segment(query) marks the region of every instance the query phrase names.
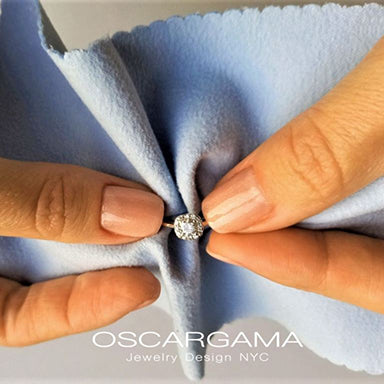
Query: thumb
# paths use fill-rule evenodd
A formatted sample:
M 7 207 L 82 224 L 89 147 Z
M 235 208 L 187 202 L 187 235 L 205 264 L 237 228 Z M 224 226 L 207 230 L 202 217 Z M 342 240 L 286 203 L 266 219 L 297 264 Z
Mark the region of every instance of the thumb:
M 161 226 L 164 209 L 163 201 L 145 186 L 113 176 L 75 165 L 34 162 L 22 162 L 0 158 L 0 236 L 12 236 L 34 238 L 73 243 L 88 243 L 103 244 L 126 243 L 155 234 Z
M 252 232 L 273 230 L 289 226 L 317 213 L 355 192 L 384 174 L 384 39 L 382 39 L 355 69 L 342 80 L 336 87 L 313 106 L 291 121 L 243 160 L 222 179 L 202 203 L 202 211 L 208 223 L 216 232 Z

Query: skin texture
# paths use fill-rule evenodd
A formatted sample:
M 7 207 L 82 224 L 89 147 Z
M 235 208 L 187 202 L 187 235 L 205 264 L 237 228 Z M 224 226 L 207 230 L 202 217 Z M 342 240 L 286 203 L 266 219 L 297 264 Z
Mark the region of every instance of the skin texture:
M 117 244 L 132 242 L 157 233 L 161 225 L 164 209 L 163 201 L 143 185 L 74 165 L 14 161 L 0 158 L 0 236 L 12 236 L 51 240 L 70 243 Z M 158 298 L 160 291 L 160 282 L 145 268 L 131 268 L 121 267 L 58 278 L 28 286 L 0 277 L 0 345 L 11 346 L 20 346 L 32 344 L 67 335 L 102 327 L 115 321 L 134 310 L 150 304 Z M 103 214 L 108 214 L 108 223 L 103 222 Z M 110 218 L 117 213 L 121 216 L 114 221 Z M 141 224 L 132 226 L 132 221 Z M 117 229 L 120 234 L 110 230 Z
M 207 221 L 214 230 L 207 246 L 207 252 L 218 259 L 234 264 L 240 265 L 281 284 L 314 292 L 350 303 L 384 314 L 384 241 L 340 231 L 315 231 L 287 228 L 310 216 L 318 213 L 384 175 L 384 38 L 382 38 L 354 70 L 349 73 L 339 84 L 314 105 L 295 118 L 243 160 L 223 177 L 202 203 L 202 210 Z M 250 197 L 245 210 L 244 198 L 248 193 Z

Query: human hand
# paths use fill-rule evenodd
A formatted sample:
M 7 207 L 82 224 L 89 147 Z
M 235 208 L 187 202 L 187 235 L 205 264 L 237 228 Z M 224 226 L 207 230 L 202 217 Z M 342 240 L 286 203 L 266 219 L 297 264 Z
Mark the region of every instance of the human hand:
M 0 158 L 0 236 L 12 236 L 52 240 L 70 243 L 116 244 L 127 243 L 155 234 L 161 226 L 164 209 L 162 200 L 142 185 L 78 166 L 57 164 L 14 161 Z M 26 286 L 11 280 L 0 278 L 0 345 L 13 346 L 27 345 L 104 326 L 115 321 L 129 312 L 152 303 L 159 295 L 160 285 L 157 279 L 144 268 L 128 268 L 123 267 L 68 276 Z
M 351 72 L 332 90 L 313 106 L 287 124 L 224 176 L 202 203 L 202 210 L 207 221 L 214 230 L 211 235 L 207 247 L 207 252 L 218 259 L 247 268 L 267 278 L 282 284 L 317 293 L 357 305 L 384 314 L 384 240 L 338 231 L 313 231 L 288 227 L 318 213 L 384 175 L 384 38 L 382 38 L 356 68 Z

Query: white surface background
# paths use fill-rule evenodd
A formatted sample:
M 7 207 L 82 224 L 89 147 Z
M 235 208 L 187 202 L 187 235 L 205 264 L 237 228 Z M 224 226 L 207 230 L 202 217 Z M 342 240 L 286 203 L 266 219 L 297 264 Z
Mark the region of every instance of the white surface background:
M 22 349 L 14 349 L 0 348 L 0 381 L 8 383 L 38 383 L 45 382 L 82 383 L 139 382 L 148 383 L 152 382 L 187 383 L 179 365 L 139 363 L 130 364 L 123 361 L 129 352 L 120 348 L 98 349 L 91 344 L 94 331 Z M 182 15 L 196 12 L 203 13 L 247 6 L 256 6 L 292 4 L 305 4 L 309 1 L 243 1 L 239 0 L 227 1 L 214 1 L 200 0 L 196 1 L 128 0 L 113 1 L 103 0 L 96 1 L 64 0 L 41 0 L 47 13 L 67 48 L 85 48 L 91 41 L 119 30 L 129 30 L 136 25 L 145 24 L 158 19 L 163 19 L 175 14 Z M 283 349 L 269 350 L 271 358 L 268 363 L 247 364 L 235 362 L 222 365 L 208 363 L 205 383 L 382 383 L 384 378 L 349 371 L 343 367 L 338 367 L 306 350 L 291 346 Z M 151 307 L 132 314 L 106 329 L 117 333 L 124 330 L 140 333 L 152 329 L 166 336 L 172 329 L 171 319 L 159 309 Z M 235 322 L 223 329 L 229 333 L 235 334 L 242 330 L 249 334 L 257 330 L 263 335 L 271 335 L 276 331 L 286 332 L 277 324 L 264 319 L 248 319 Z M 135 349 L 136 353 L 148 353 L 148 349 Z M 175 348 L 167 348 L 164 352 L 175 353 Z M 359 1 L 347 1 L 343 4 L 359 4 Z M 245 349 L 237 348 L 234 356 Z M 163 352 L 159 348 L 152 353 Z M 226 353 L 225 349 L 218 352 Z
M 168 18 L 173 15 L 185 15 L 196 12 L 203 13 L 214 11 L 223 11 L 229 8 L 254 7 L 262 8 L 268 5 L 282 6 L 292 4 L 323 4 L 327 2 L 323 0 L 205 0 L 78 0 L 41 0 L 56 29 L 69 49 L 76 48 L 84 48 L 92 41 L 104 35 L 123 30 L 129 30 L 137 25 L 145 25 L 155 20 Z M 373 2 L 380 3 L 384 0 L 373 1 L 369 0 L 339 0 L 338 4 L 359 4 Z

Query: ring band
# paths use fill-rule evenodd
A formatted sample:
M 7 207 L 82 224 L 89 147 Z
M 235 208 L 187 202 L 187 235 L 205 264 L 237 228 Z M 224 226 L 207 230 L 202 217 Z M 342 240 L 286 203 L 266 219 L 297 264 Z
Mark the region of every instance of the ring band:
M 165 228 L 166 227 L 174 229 L 175 226 L 174 223 L 163 222 L 162 224 Z M 203 221 L 202 223 L 204 228 L 209 226 L 210 225 L 206 222 L 208 221 Z
M 164 227 L 173 228 L 174 228 L 174 224 L 172 223 L 163 222 L 162 224 Z

